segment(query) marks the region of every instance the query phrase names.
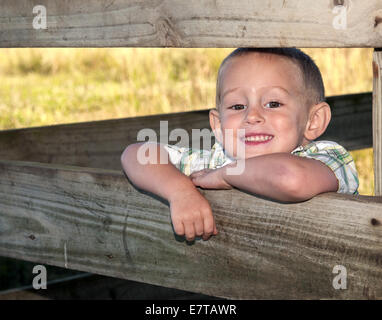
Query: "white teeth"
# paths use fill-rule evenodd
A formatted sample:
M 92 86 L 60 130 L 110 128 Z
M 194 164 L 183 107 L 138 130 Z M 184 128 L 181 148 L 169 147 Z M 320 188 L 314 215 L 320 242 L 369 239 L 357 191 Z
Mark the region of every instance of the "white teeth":
M 245 138 L 245 141 L 266 141 L 272 139 L 272 137 L 270 136 L 260 136 L 256 135 L 258 136 L 249 136 Z

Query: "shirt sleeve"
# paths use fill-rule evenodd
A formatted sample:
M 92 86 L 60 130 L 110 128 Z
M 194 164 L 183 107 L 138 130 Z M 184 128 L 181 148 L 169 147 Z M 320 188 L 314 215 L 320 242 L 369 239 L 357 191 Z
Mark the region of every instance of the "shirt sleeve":
M 173 145 L 164 145 L 165 150 L 168 152 L 169 156 L 170 162 L 183 173 L 188 176 L 194 172 L 208 168 L 209 164 L 210 156 L 210 152 L 206 150 L 198 150 L 190 148 L 185 147 L 181 147 Z
M 348 151 L 340 145 L 334 142 L 328 141 L 316 141 L 304 147 L 300 147 L 291 152 L 292 154 L 303 157 L 319 160 L 329 167 L 334 173 L 338 181 L 339 186 L 337 191 L 338 193 L 353 194 L 358 194 L 359 181 L 355 164 L 353 159 Z

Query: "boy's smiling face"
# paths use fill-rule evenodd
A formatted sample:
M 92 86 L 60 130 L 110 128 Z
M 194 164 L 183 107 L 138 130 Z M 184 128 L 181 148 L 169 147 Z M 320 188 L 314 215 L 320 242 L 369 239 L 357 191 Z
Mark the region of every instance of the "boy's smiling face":
M 281 152 L 290 152 L 300 145 L 304 145 L 310 142 L 306 134 L 309 117 L 309 108 L 304 92 L 306 92 L 301 71 L 295 63 L 287 58 L 272 54 L 250 53 L 245 55 L 232 58 L 226 62 L 221 71 L 220 86 L 220 104 L 217 106 L 218 110 L 210 110 L 210 122 L 216 137 L 223 145 L 227 153 L 235 158 L 243 158 L 242 154 L 237 154 L 237 142 L 245 144 L 245 159 L 260 155 Z M 228 131 L 232 131 L 233 139 L 226 135 Z M 245 137 L 240 133 L 244 131 Z

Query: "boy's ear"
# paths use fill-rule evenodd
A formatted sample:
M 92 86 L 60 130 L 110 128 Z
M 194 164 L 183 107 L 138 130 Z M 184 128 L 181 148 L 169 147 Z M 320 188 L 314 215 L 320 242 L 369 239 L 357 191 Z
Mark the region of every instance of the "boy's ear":
M 315 140 L 324 133 L 331 119 L 331 113 L 330 106 L 325 102 L 321 102 L 311 107 L 309 114 L 309 118 L 306 126 L 305 133 L 305 138 L 309 140 Z
M 209 113 L 209 116 L 210 126 L 214 133 L 215 137 L 218 142 L 222 143 L 223 139 L 222 138 L 221 126 L 220 119 L 220 115 L 218 110 L 216 109 L 211 109 Z

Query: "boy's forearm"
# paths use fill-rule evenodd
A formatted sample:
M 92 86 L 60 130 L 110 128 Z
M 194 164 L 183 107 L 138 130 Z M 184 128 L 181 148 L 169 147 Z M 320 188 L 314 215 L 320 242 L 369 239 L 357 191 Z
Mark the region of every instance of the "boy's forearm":
M 167 152 L 163 150 L 166 154 L 167 160 L 168 163 L 160 163 L 160 149 L 164 147 L 157 145 L 157 159 L 156 164 L 141 164 L 138 160 L 138 149 L 143 144 L 135 144 L 128 147 L 121 156 L 121 163 L 126 174 L 133 184 L 140 188 L 153 193 L 169 201 L 180 192 L 189 190 L 191 189 L 196 190 L 196 189 L 191 180 L 187 176 L 183 174 L 169 161 Z
M 231 185 L 240 189 L 279 200 L 285 200 L 286 196 L 282 186 L 283 180 L 288 173 L 287 173 L 284 165 L 277 159 L 274 157 L 266 157 L 262 156 L 250 158 L 245 160 L 245 168 L 242 174 L 238 175 L 228 174 L 227 169 L 234 166 L 234 164 L 226 166 L 224 172 L 224 180 Z
M 227 170 L 230 166 L 234 167 L 236 163 L 231 164 L 224 167 L 223 178 L 226 182 L 235 187 L 256 194 L 262 195 L 280 201 L 302 201 L 314 196 L 316 192 L 314 182 L 310 186 L 306 184 L 305 170 L 310 170 L 306 167 L 306 160 L 287 153 L 276 153 L 250 158 L 245 160 L 245 171 L 240 175 L 227 174 Z

